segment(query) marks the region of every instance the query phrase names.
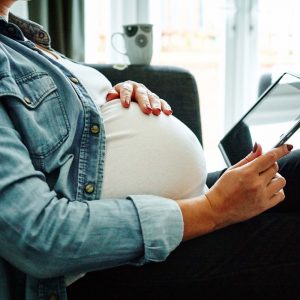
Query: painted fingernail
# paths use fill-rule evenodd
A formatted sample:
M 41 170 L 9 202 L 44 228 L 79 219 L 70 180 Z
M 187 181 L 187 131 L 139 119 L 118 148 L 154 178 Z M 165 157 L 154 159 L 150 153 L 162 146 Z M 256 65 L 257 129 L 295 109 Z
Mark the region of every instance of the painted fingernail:
M 153 114 L 158 115 L 160 115 L 161 111 L 161 109 L 157 108 L 155 108 L 151 111 L 153 111 Z
M 252 152 L 255 153 L 257 151 L 258 145 L 256 141 L 253 147 Z
M 289 144 L 286 145 L 286 146 L 289 152 L 290 151 L 293 149 L 293 145 Z
M 112 100 L 116 98 L 114 93 L 108 93 L 106 97 L 107 102 L 108 101 Z
M 147 113 L 151 113 L 152 111 L 152 109 L 150 105 L 149 104 L 145 104 L 144 107 L 145 108 Z

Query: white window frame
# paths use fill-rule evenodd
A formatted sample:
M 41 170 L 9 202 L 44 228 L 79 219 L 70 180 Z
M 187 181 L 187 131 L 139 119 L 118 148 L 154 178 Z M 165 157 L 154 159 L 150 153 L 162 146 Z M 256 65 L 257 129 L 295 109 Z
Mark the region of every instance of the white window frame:
M 256 99 L 257 94 L 258 60 L 258 38 L 257 27 L 258 19 L 257 15 L 258 9 L 258 0 L 227 0 L 227 13 L 225 47 L 225 97 L 224 101 L 225 107 L 224 111 L 225 131 L 229 130 L 234 124 L 246 111 Z

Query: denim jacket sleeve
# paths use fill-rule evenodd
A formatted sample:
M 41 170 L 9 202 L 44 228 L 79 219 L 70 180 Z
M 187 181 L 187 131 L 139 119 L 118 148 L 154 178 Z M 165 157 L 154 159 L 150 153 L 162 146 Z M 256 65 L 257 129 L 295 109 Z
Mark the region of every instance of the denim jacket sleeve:
M 180 242 L 182 238 L 182 219 L 180 210 L 174 201 L 152 196 L 131 196 L 126 199 L 114 199 L 94 201 L 70 201 L 65 198 L 58 198 L 57 194 L 47 186 L 45 175 L 33 167 L 28 151 L 22 141 L 22 137 L 15 128 L 2 103 L 0 101 L 0 155 L 1 159 L 0 178 L 0 244 L 0 255 L 20 270 L 37 278 L 49 278 L 79 272 L 84 272 L 112 267 L 128 263 L 140 264 L 151 261 L 162 261 Z

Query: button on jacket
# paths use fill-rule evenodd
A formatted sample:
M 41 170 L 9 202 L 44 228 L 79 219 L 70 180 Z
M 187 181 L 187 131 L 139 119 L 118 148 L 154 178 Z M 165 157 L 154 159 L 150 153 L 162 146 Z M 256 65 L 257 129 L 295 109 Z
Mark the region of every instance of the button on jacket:
M 52 297 L 66 300 L 65 276 L 127 264 L 141 265 L 145 263 L 163 261 L 181 241 L 183 232 L 182 216 L 178 205 L 172 200 L 150 195 L 130 195 L 125 199 L 101 199 L 101 190 L 105 152 L 105 128 L 101 116 L 94 103 L 80 82 L 66 69 L 40 51 L 35 44 L 50 48 L 50 37 L 39 25 L 10 15 L 9 23 L 1 17 L 0 22 L 0 171 L 0 299 L 48 299 Z

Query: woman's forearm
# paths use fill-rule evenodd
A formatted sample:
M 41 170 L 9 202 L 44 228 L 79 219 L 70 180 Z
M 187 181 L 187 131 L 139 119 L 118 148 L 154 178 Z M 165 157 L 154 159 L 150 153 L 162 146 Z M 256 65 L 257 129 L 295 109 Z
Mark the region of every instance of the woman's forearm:
M 210 205 L 210 204 L 205 195 L 188 199 L 178 200 L 177 201 L 182 213 L 184 225 L 183 241 L 187 240 L 206 234 L 215 230 L 218 228 L 217 221 L 215 217 L 214 213 Z

